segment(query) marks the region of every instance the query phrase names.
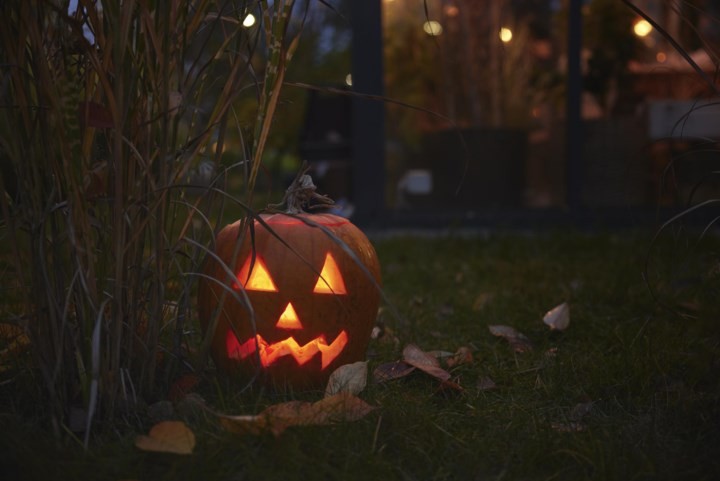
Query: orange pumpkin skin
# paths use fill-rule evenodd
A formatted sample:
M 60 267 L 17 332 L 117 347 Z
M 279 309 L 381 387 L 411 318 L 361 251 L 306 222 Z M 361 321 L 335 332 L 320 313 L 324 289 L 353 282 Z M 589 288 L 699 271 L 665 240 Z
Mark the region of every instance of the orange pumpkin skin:
M 256 333 L 253 327 L 248 309 L 231 295 L 226 294 L 211 345 L 211 355 L 220 370 L 250 378 L 256 374 L 261 382 L 283 388 L 316 388 L 324 385 L 332 371 L 343 364 L 364 360 L 379 304 L 380 266 L 374 249 L 364 234 L 347 219 L 329 214 L 302 214 L 296 218 L 283 214 L 261 215 L 275 235 L 259 222 L 255 220 L 255 260 L 252 264 L 252 242 L 247 231 L 235 263 L 231 264 L 240 228 L 240 221 L 227 226 L 219 233 L 216 242 L 216 254 L 237 276 L 231 280 L 215 259 L 210 256 L 202 273 L 231 287 L 241 298 L 244 290 L 255 313 Z M 199 316 L 203 330 L 207 330 L 217 308 L 224 288 L 212 280 L 201 277 L 198 294 Z M 356 259 L 320 228 L 306 224 L 303 219 L 323 227 L 346 245 Z M 292 353 L 293 346 L 301 346 L 300 353 Z M 363 264 L 367 272 L 360 267 L 357 261 Z M 336 266 L 338 274 L 332 273 Z

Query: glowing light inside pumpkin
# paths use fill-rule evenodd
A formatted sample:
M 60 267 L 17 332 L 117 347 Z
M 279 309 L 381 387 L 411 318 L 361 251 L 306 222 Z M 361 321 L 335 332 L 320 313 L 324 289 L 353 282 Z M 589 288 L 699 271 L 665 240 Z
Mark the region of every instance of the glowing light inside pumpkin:
M 322 294 L 347 294 L 345 284 L 336 262 L 330 253 L 327 253 L 325 261 L 320 276 L 312 292 Z
M 290 302 L 288 304 L 283 312 L 280 316 L 278 322 L 276 323 L 276 327 L 284 329 L 302 329 L 303 327 L 296 313 L 294 308 Z
M 240 271 L 237 276 L 239 281 L 244 283 L 245 288 L 249 290 L 272 292 L 277 292 L 278 290 L 273 281 L 262 259 L 258 256 L 255 260 L 255 263 L 248 278 L 248 274 L 252 261 L 252 257 L 249 257 Z
M 317 354 L 321 354 L 321 368 L 324 369 L 331 364 L 343 350 L 348 341 L 348 335 L 343 329 L 331 344 L 327 343 L 325 336 L 321 335 L 301 346 L 294 338 L 290 337 L 275 343 L 270 344 L 259 334 L 243 343 L 239 342 L 232 330 L 228 330 L 226 338 L 226 346 L 229 359 L 241 360 L 254 355 L 257 350 L 262 367 L 268 367 L 282 357 L 291 355 L 300 366 L 308 362 Z

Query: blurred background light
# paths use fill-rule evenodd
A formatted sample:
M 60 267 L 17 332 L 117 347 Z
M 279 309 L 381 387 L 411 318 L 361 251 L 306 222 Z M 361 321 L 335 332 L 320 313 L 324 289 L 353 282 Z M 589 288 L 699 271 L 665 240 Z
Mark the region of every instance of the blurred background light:
M 423 25 L 423 29 L 425 33 L 431 36 L 437 36 L 443 33 L 443 29 L 440 23 L 431 19 L 430 21 L 426 21 Z

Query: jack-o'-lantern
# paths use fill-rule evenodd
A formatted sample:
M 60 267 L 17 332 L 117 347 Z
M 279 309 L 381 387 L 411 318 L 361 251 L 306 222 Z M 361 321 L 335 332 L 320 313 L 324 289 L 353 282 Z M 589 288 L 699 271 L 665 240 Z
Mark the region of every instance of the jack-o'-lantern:
M 253 234 L 240 232 L 242 221 L 237 221 L 221 230 L 216 240 L 216 255 L 236 274 L 232 279 L 212 256 L 207 262 L 199 286 L 199 316 L 205 331 L 215 315 L 217 322 L 211 345 L 211 354 L 217 366 L 223 371 L 250 376 L 258 374 L 258 379 L 277 386 L 318 387 L 327 381 L 329 374 L 338 366 L 364 359 L 379 304 L 380 267 L 375 251 L 366 236 L 346 218 L 330 214 L 310 214 L 297 211 L 291 214 L 284 213 L 264 214 L 254 221 Z M 248 307 L 238 300 L 246 295 L 254 313 L 254 326 Z M 229 295 L 220 283 L 235 291 L 239 296 Z

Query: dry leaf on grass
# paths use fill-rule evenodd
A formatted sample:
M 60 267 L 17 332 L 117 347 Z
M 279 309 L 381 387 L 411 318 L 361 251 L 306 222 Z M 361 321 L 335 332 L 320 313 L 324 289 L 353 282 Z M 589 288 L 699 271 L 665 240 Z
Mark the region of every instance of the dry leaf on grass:
M 232 416 L 219 414 L 222 426 L 228 431 L 241 434 L 252 434 L 257 435 L 267 431 L 278 437 L 286 428 L 294 426 L 325 425 L 342 422 L 350 422 L 358 420 L 377 408 L 368 404 L 361 399 L 347 392 L 342 392 L 313 403 L 305 401 L 292 401 L 270 406 L 257 415 Z
M 360 393 L 367 385 L 367 361 L 360 361 L 353 363 L 340 366 L 331 374 L 326 387 L 325 394 L 326 397 L 334 395 L 343 392 L 347 392 L 356 395 Z
M 451 376 L 450 373 L 441 368 L 439 364 L 439 360 L 434 356 L 422 350 L 414 344 L 408 344 L 403 351 L 404 362 L 424 372 L 441 381 L 440 390 L 446 390 L 461 391 L 464 389 L 457 383 L 450 380 Z
M 473 357 L 472 350 L 468 347 L 462 346 L 451 356 L 446 359 L 446 365 L 450 368 L 460 365 L 465 364 L 471 364 L 473 361 Z
M 408 364 L 415 367 L 432 376 L 442 381 L 448 381 L 452 375 L 440 367 L 439 362 L 437 358 L 421 350 L 420 348 L 413 344 L 408 344 L 403 350 L 403 360 Z
M 415 370 L 415 367 L 403 361 L 395 361 L 393 362 L 383 363 L 375 368 L 373 375 L 374 380 L 379 383 L 401 378 L 406 376 Z
M 477 383 L 477 387 L 478 391 L 482 391 L 496 389 L 497 387 L 496 383 L 489 377 L 485 376 L 478 379 Z
M 153 426 L 148 435 L 140 435 L 136 437 L 135 444 L 137 448 L 146 451 L 179 454 L 191 454 L 195 445 L 195 434 L 181 421 L 163 421 Z
M 550 327 L 551 330 L 563 331 L 568 327 L 570 322 L 569 307 L 567 303 L 562 303 L 549 311 L 544 315 L 543 322 Z
M 524 352 L 531 351 L 533 348 L 531 341 L 523 334 L 512 327 L 504 325 L 489 325 L 489 330 L 494 336 L 501 337 L 508 341 L 512 349 L 516 352 Z
M 453 356 L 454 353 L 450 352 L 451 351 L 435 350 L 430 350 L 432 351 L 427 351 L 426 353 L 436 358 L 441 359 L 447 358 Z

